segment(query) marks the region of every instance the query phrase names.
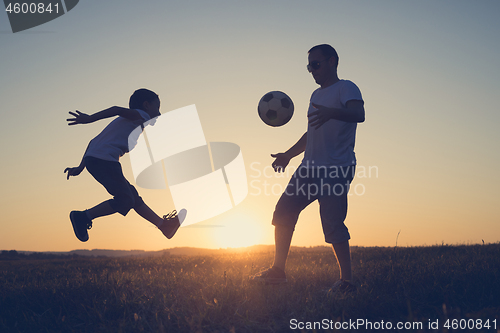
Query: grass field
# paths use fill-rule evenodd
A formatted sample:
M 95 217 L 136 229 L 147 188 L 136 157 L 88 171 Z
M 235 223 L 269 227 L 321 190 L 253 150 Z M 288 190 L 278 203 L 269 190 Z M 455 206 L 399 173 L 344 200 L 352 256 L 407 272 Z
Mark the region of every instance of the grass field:
M 467 332 L 471 331 L 500 332 L 500 244 L 486 245 L 417 247 L 405 248 L 356 248 L 352 250 L 353 270 L 358 291 L 349 295 L 330 295 L 324 291 L 334 283 L 339 273 L 331 250 L 295 250 L 290 253 L 287 269 L 288 284 L 283 286 L 255 285 L 247 283 L 248 276 L 270 265 L 273 257 L 272 253 L 249 253 L 200 256 L 167 256 L 144 258 L 72 258 L 0 260 L 0 332 L 291 332 L 337 331 L 346 332 L 390 331 L 397 332 Z

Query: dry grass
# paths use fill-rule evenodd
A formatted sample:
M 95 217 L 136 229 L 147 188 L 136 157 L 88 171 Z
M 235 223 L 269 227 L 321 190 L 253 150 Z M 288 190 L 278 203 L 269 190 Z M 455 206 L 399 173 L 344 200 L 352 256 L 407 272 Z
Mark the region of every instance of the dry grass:
M 0 260 L 0 332 L 289 332 L 291 319 L 303 322 L 320 322 L 324 319 L 336 322 L 360 319 L 389 322 L 422 322 L 426 333 L 429 321 L 440 320 L 440 332 L 447 332 L 442 326 L 448 319 L 490 319 L 491 329 L 482 331 L 493 332 L 493 319 L 500 327 L 500 243 L 491 245 L 418 247 L 414 248 L 357 248 L 352 251 L 353 266 L 358 292 L 349 296 L 329 295 L 324 292 L 339 276 L 332 251 L 295 251 L 290 254 L 287 270 L 289 282 L 286 286 L 251 285 L 246 278 L 272 262 L 272 253 L 251 253 L 202 256 L 167 256 L 151 258 L 56 258 L 48 260 Z

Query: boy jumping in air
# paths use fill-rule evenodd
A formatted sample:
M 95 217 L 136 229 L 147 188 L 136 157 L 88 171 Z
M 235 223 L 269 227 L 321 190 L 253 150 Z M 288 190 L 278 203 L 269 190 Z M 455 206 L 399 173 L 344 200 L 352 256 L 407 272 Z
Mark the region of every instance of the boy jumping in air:
M 69 112 L 74 118 L 67 119 L 68 125 L 85 124 L 91 123 L 99 120 L 118 116 L 98 135 L 90 141 L 79 166 L 66 168 L 67 178 L 78 175 L 86 168 L 91 175 L 114 197 L 84 211 L 72 211 L 69 216 L 76 236 L 80 241 L 86 242 L 89 238 L 87 229 L 91 229 L 93 220 L 99 217 L 119 213 L 124 216 L 133 208 L 139 215 L 159 228 L 168 239 L 173 237 L 184 219 L 186 214 L 186 210 L 181 210 L 178 216 L 175 210 L 161 218 L 144 203 L 134 186 L 127 181 L 123 174 L 119 158 L 134 147 L 129 147 L 129 137 L 132 131 L 140 126 L 144 129 L 148 121 L 159 116 L 160 101 L 157 94 L 147 89 L 139 89 L 134 92 L 129 101 L 129 108 L 114 106 L 99 112 L 89 115 L 78 111 L 74 112 Z

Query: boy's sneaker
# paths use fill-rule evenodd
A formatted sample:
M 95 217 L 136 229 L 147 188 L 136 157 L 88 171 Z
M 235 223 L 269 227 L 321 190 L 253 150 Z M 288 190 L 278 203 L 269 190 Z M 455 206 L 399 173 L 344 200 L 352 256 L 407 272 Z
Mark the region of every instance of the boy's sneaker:
M 282 284 L 287 283 L 286 275 L 284 271 L 274 266 L 249 277 L 249 281 L 252 282 L 256 283 L 273 284 Z
M 330 294 L 334 294 L 341 293 L 346 294 L 354 292 L 357 290 L 356 286 L 349 281 L 341 279 L 335 283 L 327 292 Z
M 166 215 L 163 216 L 163 223 L 159 228 L 165 236 L 169 239 L 171 239 L 175 234 L 184 220 L 187 214 L 187 213 L 186 209 L 181 209 L 181 210 L 178 215 L 176 210 L 175 210 Z
M 92 228 L 92 220 L 89 219 L 84 211 L 72 211 L 70 214 L 70 218 L 76 237 L 82 242 L 86 242 L 89 238 L 87 230 Z

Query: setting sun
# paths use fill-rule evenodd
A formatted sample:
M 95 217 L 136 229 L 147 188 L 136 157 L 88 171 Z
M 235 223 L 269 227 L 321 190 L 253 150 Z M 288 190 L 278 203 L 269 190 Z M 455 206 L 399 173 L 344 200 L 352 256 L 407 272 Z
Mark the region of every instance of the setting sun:
M 232 247 L 230 248 L 246 247 L 262 243 L 263 237 L 263 231 L 257 221 L 250 217 L 241 215 L 243 216 L 234 216 L 227 219 L 224 228 L 218 228 L 214 233 L 214 242 L 221 248 L 225 248 Z

